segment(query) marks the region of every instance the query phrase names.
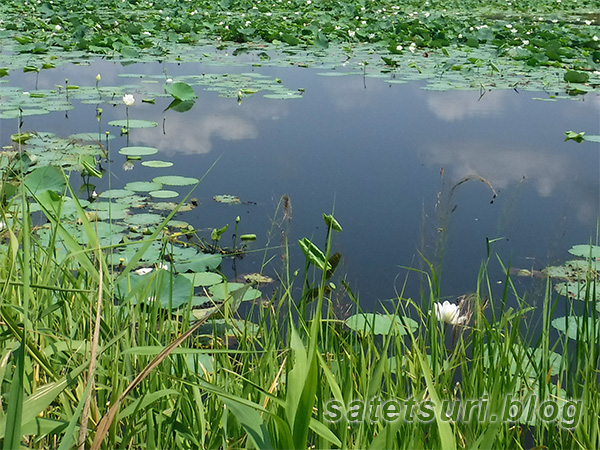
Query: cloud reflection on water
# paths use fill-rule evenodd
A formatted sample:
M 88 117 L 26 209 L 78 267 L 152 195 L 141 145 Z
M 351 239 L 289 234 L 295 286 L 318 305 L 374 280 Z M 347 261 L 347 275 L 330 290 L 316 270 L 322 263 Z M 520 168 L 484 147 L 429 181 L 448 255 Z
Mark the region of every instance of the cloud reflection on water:
M 212 106 L 210 100 L 202 99 L 202 104 L 196 104 L 192 110 L 184 114 L 175 113 L 167 114 L 164 130 L 160 127 L 132 136 L 132 141 L 139 145 L 149 145 L 159 148 L 167 154 L 207 154 L 213 150 L 214 142 L 219 139 L 228 141 L 251 140 L 258 138 L 260 128 L 266 126 L 266 122 L 279 120 L 287 115 L 286 107 L 274 105 L 270 107 L 262 108 L 260 113 L 256 113 L 256 108 L 250 110 L 241 108 L 232 101 L 230 105 L 215 102 Z M 208 115 L 198 110 L 211 111 Z

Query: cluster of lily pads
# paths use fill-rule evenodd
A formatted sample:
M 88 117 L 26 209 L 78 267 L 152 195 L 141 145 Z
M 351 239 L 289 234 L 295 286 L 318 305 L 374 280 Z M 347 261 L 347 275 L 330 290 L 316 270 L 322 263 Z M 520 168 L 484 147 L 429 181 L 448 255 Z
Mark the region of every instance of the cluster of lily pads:
M 559 266 L 550 266 L 544 269 L 544 273 L 554 281 L 554 289 L 563 297 L 581 302 L 588 301 L 600 312 L 600 247 L 596 245 L 583 244 L 573 246 L 569 251 L 570 254 L 579 258 L 570 260 Z M 552 326 L 564 333 L 571 339 L 577 339 L 579 333 L 589 328 L 590 321 L 595 320 L 587 313 L 577 315 L 570 315 L 566 317 L 559 317 L 552 320 Z
M 495 1 L 483 3 L 473 0 L 458 2 L 419 1 L 405 2 L 400 5 L 390 1 L 320 2 L 308 0 L 240 1 L 233 0 L 179 1 L 167 0 L 124 2 L 101 0 L 92 7 L 77 0 L 59 2 L 31 2 L 14 0 L 0 4 L 0 37 L 3 42 L 3 59 L 0 76 L 9 74 L 11 70 L 39 71 L 76 58 L 99 54 L 127 61 L 154 61 L 158 58 L 170 60 L 212 62 L 223 61 L 223 55 L 207 52 L 203 46 L 216 45 L 235 56 L 251 53 L 255 64 L 341 67 L 350 61 L 353 71 L 366 73 L 365 64 L 375 68 L 376 74 L 392 74 L 402 80 L 441 78 L 431 86 L 437 89 L 451 89 L 456 87 L 487 88 L 508 87 L 562 92 L 566 89 L 570 95 L 582 94 L 600 87 L 600 42 L 599 17 L 593 1 L 581 0 Z
M 243 283 L 228 283 L 218 270 L 224 254 L 229 252 L 215 245 L 206 246 L 189 223 L 174 218 L 174 214 L 192 210 L 196 204 L 195 199 L 174 203 L 171 199 L 181 195 L 172 187 L 193 189 L 200 181 L 196 178 L 173 175 L 156 176 L 150 181 L 132 181 L 118 189 L 110 189 L 97 193 L 91 179 L 103 177 L 104 168 L 114 156 L 110 154 L 111 133 L 99 131 L 91 133 L 79 133 L 63 139 L 50 132 L 22 132 L 11 135 L 13 146 L 6 146 L 0 155 L 1 197 L 7 217 L 19 217 L 19 202 L 12 201 L 21 193 L 20 186 L 23 182 L 31 198 L 30 211 L 34 213 L 42 211 L 46 218 L 35 230 L 34 236 L 44 248 L 52 248 L 59 264 L 66 263 L 72 256 L 71 239 L 84 244 L 89 238 L 86 223 L 93 224 L 95 238 L 107 256 L 107 260 L 117 275 L 127 267 L 134 270 L 116 286 L 115 294 L 118 301 L 153 302 L 158 298 L 163 308 L 174 310 L 188 304 L 193 308 L 204 305 L 204 312 L 191 311 L 200 319 L 210 312 L 215 303 L 222 301 L 240 288 L 239 302 L 257 299 L 261 295 L 259 291 Z M 118 151 L 130 165 L 159 152 L 158 148 L 127 146 Z M 134 119 L 127 114 L 127 119 L 111 121 L 107 125 L 120 128 L 122 133 L 129 134 L 132 129 L 157 126 L 156 122 Z M 75 196 L 65 173 L 79 172 L 85 181 Z M 141 164 L 155 168 L 171 167 L 172 162 L 156 160 L 143 160 Z M 122 99 L 114 100 L 114 93 L 110 101 L 123 101 L 129 108 L 135 101 L 133 96 L 124 95 Z M 65 234 L 59 239 L 56 234 L 57 226 Z M 25 110 L 18 107 L 17 112 L 21 113 Z

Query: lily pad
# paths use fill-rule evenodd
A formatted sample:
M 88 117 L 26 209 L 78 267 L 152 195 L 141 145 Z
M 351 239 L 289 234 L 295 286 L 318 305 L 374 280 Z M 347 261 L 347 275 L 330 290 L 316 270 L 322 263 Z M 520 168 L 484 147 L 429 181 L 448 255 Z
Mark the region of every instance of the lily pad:
M 149 192 L 149 195 L 154 198 L 163 198 L 161 199 L 168 198 L 173 198 L 178 196 L 179 194 L 178 192 L 170 190 L 157 190 Z
M 181 275 L 185 276 L 190 279 L 195 287 L 204 286 L 212 286 L 223 282 L 223 276 L 217 273 L 211 272 L 200 272 L 198 273 L 185 273 Z
M 163 186 L 158 183 L 146 181 L 137 181 L 135 182 L 131 182 L 126 184 L 124 188 L 131 191 L 140 192 L 148 192 L 158 190 Z
M 600 258 L 600 246 L 592 245 L 587 245 L 576 245 L 569 249 L 569 253 L 573 254 L 573 255 L 587 258 L 591 257 L 596 259 Z
M 148 128 L 157 127 L 158 123 L 153 121 L 138 119 L 123 119 L 121 120 L 115 120 L 108 122 L 109 125 L 117 127 L 126 128 Z
M 103 191 L 98 195 L 102 198 L 111 199 L 115 199 L 128 197 L 132 195 L 133 193 L 132 191 L 125 189 L 110 189 L 112 190 Z
M 243 288 L 249 286 L 242 283 L 237 283 L 223 283 L 211 286 L 209 289 L 210 294 L 212 295 L 214 299 L 220 300 L 224 300 L 237 291 Z M 253 288 L 247 288 L 242 297 L 240 301 L 251 301 L 261 297 L 261 292 Z
M 87 133 L 83 132 L 69 135 L 70 139 L 78 140 L 88 142 L 96 142 L 100 141 L 105 142 L 108 136 L 108 141 L 113 139 L 117 136 L 113 134 L 103 134 L 99 136 L 99 132 L 91 132 Z
M 198 179 L 190 177 L 186 177 L 174 175 L 168 176 L 160 176 L 153 179 L 154 182 L 172 186 L 181 186 L 192 185 L 198 183 L 199 181 Z
M 152 147 L 137 146 L 125 147 L 118 151 L 120 154 L 128 156 L 146 156 L 156 154 L 158 151 L 158 149 Z
M 402 323 L 400 317 L 394 315 L 372 314 L 359 313 L 347 318 L 345 324 L 351 329 L 358 332 L 372 333 L 376 335 L 386 335 L 392 332 L 402 335 L 407 334 L 407 330 Z M 402 318 L 411 331 L 416 330 L 418 326 L 417 322 L 407 317 Z
M 131 225 L 144 226 L 146 227 L 151 226 L 158 226 L 164 219 L 164 217 L 158 214 L 148 213 L 141 213 L 139 214 L 135 214 L 127 218 L 126 222 Z
M 596 281 L 591 281 L 588 287 L 588 281 L 582 280 L 572 281 L 560 283 L 555 286 L 555 290 L 561 295 L 572 299 L 584 301 L 585 300 L 600 301 L 600 282 Z
M 186 261 L 181 261 L 175 264 L 175 267 L 178 272 L 185 272 L 189 271 L 196 272 L 201 272 L 209 270 L 214 270 L 221 264 L 222 258 L 220 255 L 206 254 L 202 254 L 194 258 Z
M 151 160 L 149 161 L 143 161 L 141 164 L 144 166 L 154 168 L 165 168 L 170 167 L 174 164 L 171 162 L 156 160 Z
M 570 339 L 581 340 L 585 336 L 584 329 L 584 324 L 588 332 L 599 326 L 595 321 L 593 317 L 588 317 L 586 322 L 583 317 L 573 316 L 561 317 L 554 319 L 551 323 L 554 328 L 561 332 L 566 334 Z M 597 331 L 594 335 L 597 335 Z

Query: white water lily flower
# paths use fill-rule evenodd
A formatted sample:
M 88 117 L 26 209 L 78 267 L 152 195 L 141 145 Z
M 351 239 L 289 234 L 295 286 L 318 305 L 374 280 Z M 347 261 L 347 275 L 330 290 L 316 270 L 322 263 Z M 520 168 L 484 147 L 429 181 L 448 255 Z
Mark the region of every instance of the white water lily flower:
M 140 268 L 134 271 L 137 275 L 144 275 L 148 273 L 152 272 L 153 269 L 151 268 Z
M 135 99 L 133 95 L 131 94 L 125 94 L 123 97 L 123 101 L 126 106 L 131 106 L 135 103 Z
M 453 325 L 457 325 L 463 323 L 465 318 L 460 315 L 460 311 L 458 305 L 445 301 L 442 303 L 434 303 L 434 309 L 437 319 L 443 322 L 448 323 Z

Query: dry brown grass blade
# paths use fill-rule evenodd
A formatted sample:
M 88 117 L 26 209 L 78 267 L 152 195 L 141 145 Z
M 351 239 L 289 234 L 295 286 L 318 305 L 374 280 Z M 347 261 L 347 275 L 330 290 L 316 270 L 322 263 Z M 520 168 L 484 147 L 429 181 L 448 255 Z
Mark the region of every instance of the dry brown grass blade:
M 478 175 L 469 175 L 458 182 L 452 187 L 450 191 L 450 196 L 458 186 L 468 181 L 473 180 L 477 180 L 482 182 L 488 186 L 492 191 L 493 195 L 491 203 L 493 203 L 494 199 L 498 196 L 496 191 L 490 182 L 484 178 Z
M 271 394 L 273 394 L 279 385 L 281 376 L 285 367 L 287 359 L 287 355 L 283 361 L 277 374 L 275 378 L 271 384 L 267 392 Z M 262 407 L 266 409 L 269 402 L 270 397 L 266 396 Z
M 225 303 L 223 302 L 209 315 L 197 322 L 168 346 L 163 349 L 136 377 L 123 392 L 109 410 L 103 417 L 98 425 L 92 445 L 90 450 L 99 450 L 100 447 L 119 409 L 120 404 L 129 393 L 140 383 L 177 347 L 191 335 L 203 324 L 211 317 L 222 309 Z

